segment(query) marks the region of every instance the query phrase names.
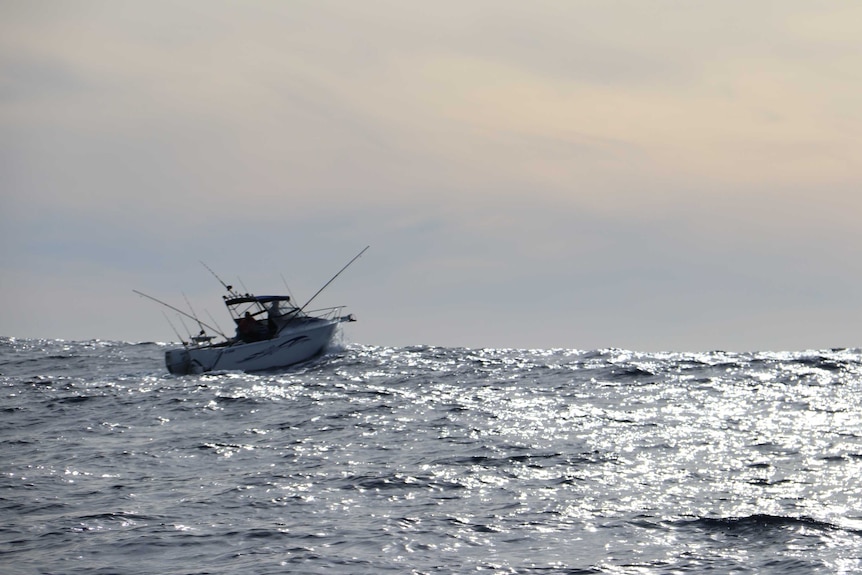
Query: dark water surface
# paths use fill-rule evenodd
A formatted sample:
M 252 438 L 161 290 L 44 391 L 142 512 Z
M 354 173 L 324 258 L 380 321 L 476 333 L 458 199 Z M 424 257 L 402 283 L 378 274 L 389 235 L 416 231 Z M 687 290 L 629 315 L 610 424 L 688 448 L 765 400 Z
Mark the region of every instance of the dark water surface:
M 744 353 L 638 353 L 621 350 L 474 350 L 427 347 L 393 348 L 350 345 L 291 372 L 250 375 L 236 372 L 174 378 L 163 370 L 163 345 L 0 338 L 0 446 L 0 571 L 4 573 L 240 574 L 293 573 L 854 573 L 862 571 L 862 352 L 858 350 Z

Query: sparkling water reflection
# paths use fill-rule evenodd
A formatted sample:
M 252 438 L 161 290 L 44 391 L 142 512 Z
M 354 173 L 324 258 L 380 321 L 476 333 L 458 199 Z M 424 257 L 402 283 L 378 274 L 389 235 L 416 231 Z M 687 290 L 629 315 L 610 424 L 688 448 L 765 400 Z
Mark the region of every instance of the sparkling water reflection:
M 2 339 L 0 377 L 4 392 L 2 506 L 8 525 L 0 529 L 0 564 L 4 572 L 247 573 L 513 572 L 654 573 L 680 572 L 821 573 L 853 572 L 862 568 L 862 489 L 858 484 L 862 454 L 862 402 L 859 397 L 862 356 L 858 350 L 736 354 L 727 352 L 646 354 L 622 350 L 484 350 L 348 346 L 291 372 L 264 374 L 221 373 L 177 378 L 161 372 L 162 345 L 107 342 L 67 342 Z

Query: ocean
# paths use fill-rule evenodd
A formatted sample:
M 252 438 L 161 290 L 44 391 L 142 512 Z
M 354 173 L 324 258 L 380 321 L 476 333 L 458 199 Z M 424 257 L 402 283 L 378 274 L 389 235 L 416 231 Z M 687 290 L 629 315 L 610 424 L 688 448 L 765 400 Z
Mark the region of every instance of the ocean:
M 178 377 L 167 374 L 163 362 L 166 344 L 0 338 L 0 440 L 0 572 L 7 574 L 381 574 L 518 573 L 530 574 L 777 573 L 862 573 L 862 349 L 785 352 L 642 353 L 624 350 L 534 350 L 338 345 L 319 358 L 292 370 L 258 374 L 230 372 Z

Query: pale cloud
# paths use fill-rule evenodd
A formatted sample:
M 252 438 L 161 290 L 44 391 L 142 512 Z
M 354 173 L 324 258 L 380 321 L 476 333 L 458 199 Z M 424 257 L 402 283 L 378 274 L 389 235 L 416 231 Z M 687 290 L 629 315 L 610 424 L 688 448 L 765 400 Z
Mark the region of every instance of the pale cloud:
M 72 25 L 54 19 L 36 36 L 26 27 L 6 40 L 55 70 L 40 97 L 21 99 L 8 109 L 7 122 L 49 125 L 62 138 L 90 138 L 94 145 L 112 146 L 112 138 L 140 141 L 142 162 L 154 155 L 156 169 L 196 172 L 199 182 L 190 181 L 180 209 L 202 200 L 226 202 L 240 193 L 268 200 L 286 195 L 306 206 L 306 190 L 350 202 L 342 175 L 372 182 L 378 194 L 394 194 L 417 178 L 456 196 L 466 188 L 501 193 L 501 183 L 513 181 L 561 193 L 605 193 L 607 182 L 623 177 L 630 187 L 650 178 L 706 178 L 728 184 L 822 182 L 832 185 L 856 181 L 851 160 L 858 153 L 858 118 L 848 127 L 854 96 L 837 108 L 832 100 L 841 91 L 858 96 L 860 88 L 833 72 L 831 83 L 807 63 L 780 55 L 803 41 L 775 15 L 755 8 L 735 14 L 739 6 L 680 11 L 679 3 L 650 3 L 650 7 L 628 3 L 624 8 L 586 3 L 588 18 L 569 4 L 539 3 L 528 10 L 521 6 L 478 3 L 457 18 L 445 6 L 415 10 L 384 2 L 360 8 L 342 3 L 270 8 L 254 19 L 247 12 L 216 4 L 217 10 L 171 8 L 172 24 L 160 26 L 167 5 L 112 7 L 108 4 Z M 582 60 L 603 71 L 629 59 L 653 74 L 618 69 L 623 85 L 577 65 Z M 779 56 L 755 36 L 754 24 L 769 24 L 778 36 Z M 149 194 L 162 202 L 172 194 L 155 185 Z M 452 46 L 438 44 L 428 30 L 438 31 Z M 522 43 L 511 42 L 514 31 L 522 31 Z M 104 194 L 108 191 L 90 187 L 84 194 Z M 58 77 L 68 90 L 55 92 Z M 811 75 L 821 79 L 812 90 Z
M 803 69 L 782 61 L 732 61 L 705 73 L 714 77 L 702 85 L 660 90 L 651 86 L 621 90 L 607 86 L 545 78 L 520 68 L 461 58 L 441 58 L 421 65 L 423 81 L 413 85 L 428 117 L 455 127 L 459 136 L 447 150 L 480 163 L 478 171 L 486 172 L 495 163 L 507 177 L 513 175 L 558 188 L 577 186 L 583 175 L 594 172 L 600 177 L 621 168 L 641 177 L 698 177 L 725 184 L 793 184 L 819 182 L 830 185 L 851 183 L 859 178 L 851 160 L 860 150 L 854 127 L 846 126 L 846 110 L 836 110 L 829 104 L 836 87 L 810 91 Z M 568 156 L 545 156 L 544 140 L 567 144 Z M 523 146 L 506 149 L 513 134 L 522 140 Z M 862 86 L 848 87 L 858 93 Z

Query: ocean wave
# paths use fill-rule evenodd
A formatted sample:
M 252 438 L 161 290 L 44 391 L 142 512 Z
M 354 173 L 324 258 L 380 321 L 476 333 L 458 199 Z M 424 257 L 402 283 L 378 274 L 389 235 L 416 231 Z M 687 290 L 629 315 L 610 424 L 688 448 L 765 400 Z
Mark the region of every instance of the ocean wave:
M 162 344 L 0 340 L 0 387 L 4 397 L 2 433 L 0 560 L 25 572 L 172 572 L 195 573 L 359 572 L 658 573 L 821 573 L 862 571 L 862 489 L 854 479 L 862 473 L 862 356 L 859 351 L 648 353 L 620 349 L 574 350 L 467 349 L 432 346 L 389 347 L 348 344 L 297 368 L 261 374 L 236 372 L 178 377 L 165 373 Z
M 820 520 L 806 516 L 787 516 L 757 513 L 752 515 L 736 517 L 702 517 L 690 520 L 681 520 L 674 523 L 675 527 L 693 528 L 706 531 L 716 531 L 732 536 L 770 536 L 777 532 L 788 531 L 797 531 L 801 529 L 824 532 L 840 531 L 862 536 L 862 530 L 856 529 L 849 529 L 828 521 Z

